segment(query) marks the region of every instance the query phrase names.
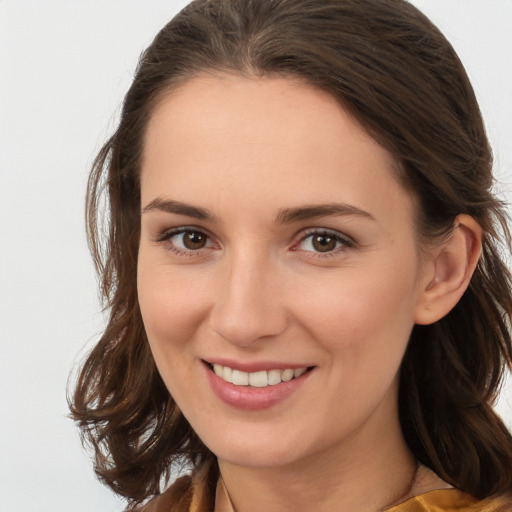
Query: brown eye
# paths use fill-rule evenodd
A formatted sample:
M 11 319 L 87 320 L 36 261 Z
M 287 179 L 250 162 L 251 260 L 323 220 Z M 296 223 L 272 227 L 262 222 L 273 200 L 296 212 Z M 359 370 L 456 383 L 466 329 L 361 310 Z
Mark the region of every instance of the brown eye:
M 327 252 L 331 251 L 335 249 L 338 241 L 333 237 L 327 234 L 323 234 L 319 235 L 314 235 L 312 238 L 312 245 L 315 250 L 319 252 Z
M 179 254 L 196 252 L 205 249 L 213 247 L 214 245 L 210 237 L 202 231 L 192 229 L 180 228 L 178 230 L 174 230 L 170 232 L 166 232 L 157 239 L 158 242 L 170 244 L 170 249 Z
M 349 237 L 341 233 L 321 230 L 311 232 L 304 237 L 296 248 L 302 251 L 320 254 L 331 253 L 336 254 L 341 249 L 346 249 L 354 247 L 354 241 Z
M 197 231 L 190 231 L 182 233 L 182 242 L 185 249 L 192 250 L 198 250 L 203 248 L 206 246 L 208 238 L 205 234 Z

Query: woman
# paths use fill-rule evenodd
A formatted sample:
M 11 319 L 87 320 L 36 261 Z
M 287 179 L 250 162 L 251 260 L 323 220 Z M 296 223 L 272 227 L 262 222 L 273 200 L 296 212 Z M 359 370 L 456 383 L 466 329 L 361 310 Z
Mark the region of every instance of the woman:
M 89 236 L 111 317 L 103 336 L 84 364 L 70 408 L 96 452 L 96 473 L 134 506 L 158 494 L 172 467 L 186 466 L 192 470 L 144 507 L 145 511 L 366 510 L 512 510 L 512 437 L 492 408 L 506 363 L 511 365 L 511 277 L 500 256 L 500 233 L 509 242 L 503 207 L 491 194 L 491 156 L 477 103 L 465 72 L 449 43 L 419 11 L 402 0 L 195 0 L 163 29 L 142 57 L 124 105 L 119 128 L 99 154 L 90 177 L 88 199 Z M 106 246 L 100 238 L 102 187 L 107 187 L 111 219 Z

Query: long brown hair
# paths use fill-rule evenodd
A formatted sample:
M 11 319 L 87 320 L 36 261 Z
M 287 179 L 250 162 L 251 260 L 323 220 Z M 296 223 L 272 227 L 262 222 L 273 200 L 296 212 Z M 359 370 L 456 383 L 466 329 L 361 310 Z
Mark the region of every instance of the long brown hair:
M 468 289 L 456 307 L 443 319 L 430 326 L 415 326 L 402 366 L 400 386 L 400 417 L 404 435 L 415 457 L 453 485 L 479 498 L 512 492 L 512 438 L 493 408 L 506 364 L 511 365 L 512 279 L 500 255 L 511 247 L 503 205 L 492 195 L 492 157 L 474 92 L 454 50 L 437 28 L 413 6 L 403 0 L 195 0 L 163 28 L 141 58 L 132 86 L 126 95 L 118 129 L 99 153 L 90 175 L 87 202 L 88 235 L 110 317 L 102 337 L 83 364 L 70 407 L 86 441 L 94 446 L 97 475 L 117 492 L 135 504 L 158 492 L 173 463 L 197 464 L 212 455 L 195 434 L 163 384 L 150 353 L 137 300 L 136 273 L 140 223 L 139 173 L 144 131 L 155 104 L 164 93 L 202 71 L 215 70 L 254 76 L 297 76 L 337 98 L 381 145 L 388 149 L 400 164 L 399 179 L 414 193 L 418 203 L 417 228 L 420 240 L 430 240 L 450 229 L 457 214 L 469 214 L 477 220 L 484 232 L 482 256 Z M 107 192 L 107 213 L 102 208 L 103 192 Z

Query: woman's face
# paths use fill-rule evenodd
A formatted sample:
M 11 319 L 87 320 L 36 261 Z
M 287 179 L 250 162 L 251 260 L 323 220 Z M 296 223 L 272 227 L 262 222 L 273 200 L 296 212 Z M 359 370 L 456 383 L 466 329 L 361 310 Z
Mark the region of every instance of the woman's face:
M 161 100 L 148 125 L 141 176 L 142 224 L 138 268 L 138 291 L 143 320 L 154 357 L 165 384 L 198 435 L 220 459 L 247 466 L 275 466 L 289 464 L 321 454 L 343 451 L 350 442 L 370 449 L 397 425 L 397 374 L 428 278 L 421 271 L 413 223 L 413 199 L 394 177 L 393 160 L 328 94 L 293 80 L 281 78 L 249 79 L 227 75 L 204 75 L 191 80 Z

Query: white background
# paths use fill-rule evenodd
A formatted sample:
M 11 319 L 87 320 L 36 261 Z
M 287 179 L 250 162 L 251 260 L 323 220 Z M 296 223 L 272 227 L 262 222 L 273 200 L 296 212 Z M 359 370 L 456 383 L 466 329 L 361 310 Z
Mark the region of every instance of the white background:
M 67 417 L 65 393 L 69 372 L 100 332 L 102 319 L 96 293 L 95 279 L 85 242 L 83 215 L 84 190 L 88 169 L 97 151 L 114 126 L 123 94 L 128 87 L 139 55 L 166 21 L 185 4 L 186 0 L 87 0 L 0 0 L 0 385 L 0 512 L 116 512 L 124 506 L 95 480 L 89 461 L 80 445 L 74 425 Z M 455 46 L 467 68 L 479 98 L 495 152 L 497 177 L 501 180 L 500 192 L 512 200 L 512 0 L 418 0 L 414 2 L 436 22 Z M 512 389 L 504 390 L 498 409 L 512 427 Z

